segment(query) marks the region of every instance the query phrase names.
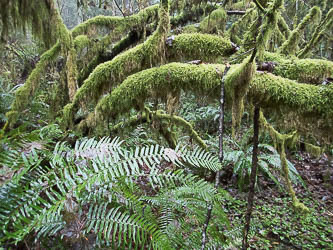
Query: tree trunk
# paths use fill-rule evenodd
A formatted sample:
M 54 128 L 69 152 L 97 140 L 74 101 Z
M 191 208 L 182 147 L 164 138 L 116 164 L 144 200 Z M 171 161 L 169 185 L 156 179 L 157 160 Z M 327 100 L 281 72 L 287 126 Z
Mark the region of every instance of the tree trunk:
M 248 248 L 249 247 L 248 242 L 248 235 L 250 226 L 250 222 L 253 205 L 254 199 L 254 191 L 257 173 L 258 153 L 258 146 L 259 124 L 259 110 L 260 110 L 258 106 L 256 106 L 254 112 L 254 127 L 253 144 L 252 165 L 251 172 L 249 189 L 247 210 L 245 218 L 245 224 L 243 234 L 242 249 L 244 250 Z

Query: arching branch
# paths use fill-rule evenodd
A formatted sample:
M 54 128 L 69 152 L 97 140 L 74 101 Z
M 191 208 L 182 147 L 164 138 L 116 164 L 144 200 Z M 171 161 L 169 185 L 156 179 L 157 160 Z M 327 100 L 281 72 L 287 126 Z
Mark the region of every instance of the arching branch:
M 117 124 L 110 128 L 110 132 L 116 131 L 125 127 L 132 126 L 142 123 L 154 120 L 165 120 L 170 121 L 174 124 L 180 127 L 183 127 L 187 132 L 197 143 L 201 148 L 206 149 L 207 149 L 207 146 L 204 141 L 203 141 L 190 123 L 184 119 L 182 117 L 165 113 L 164 112 L 163 110 L 151 111 L 145 107 L 145 111 L 141 114 L 133 116 L 128 119 L 124 122 L 121 122 Z
M 145 70 L 128 77 L 124 82 L 112 91 L 109 95 L 102 98 L 96 107 L 95 112 L 91 113 L 84 122 L 88 127 L 95 127 L 96 123 L 108 117 L 114 117 L 127 112 L 133 107 L 140 108 L 148 98 L 165 98 L 170 89 L 179 90 L 190 91 L 201 96 L 204 95 L 210 98 L 217 99 L 216 90 L 220 83 L 216 69 L 222 72 L 225 66 L 216 64 L 208 65 L 196 65 L 176 63 L 172 63 L 156 68 Z M 267 73 L 263 73 L 257 72 L 254 77 L 249 87 L 247 95 L 249 99 L 254 101 L 261 107 L 272 110 L 279 111 L 283 109 L 287 114 L 288 110 L 302 114 L 326 118 L 333 114 L 333 89 L 329 86 L 326 87 L 303 84 Z M 233 82 L 229 81 L 226 85 L 226 95 L 229 96 L 229 104 L 232 96 L 230 92 L 233 88 L 229 85 Z M 234 70 L 240 65 L 233 65 L 230 70 Z

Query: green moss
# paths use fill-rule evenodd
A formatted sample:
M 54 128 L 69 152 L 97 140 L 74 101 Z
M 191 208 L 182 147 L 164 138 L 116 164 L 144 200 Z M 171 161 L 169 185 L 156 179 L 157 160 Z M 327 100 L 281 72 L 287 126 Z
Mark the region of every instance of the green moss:
M 43 54 L 40 59 L 36 66 L 29 76 L 24 85 L 17 90 L 15 94 L 15 98 L 11 106 L 11 112 L 8 113 L 8 115 L 13 113 L 20 112 L 27 107 L 31 99 L 40 85 L 40 79 L 42 75 L 45 71 L 48 64 L 52 62 L 57 56 L 59 54 L 61 46 L 59 42 L 50 49 Z M 10 126 L 11 128 L 16 122 L 17 114 L 10 119 Z
M 284 4 L 284 0 L 275 0 L 274 2 L 267 12 L 259 33 L 256 40 L 256 46 L 258 53 L 258 60 L 261 61 L 263 60 L 263 56 L 264 52 L 274 30 L 277 29 L 278 18 L 280 14 L 280 10 Z
M 119 55 L 112 60 L 103 64 L 99 64 L 96 68 L 84 82 L 73 98 L 73 105 L 67 107 L 75 108 L 76 110 L 66 111 L 68 114 L 72 114 L 76 112 L 80 104 L 85 102 L 85 99 L 89 99 L 90 103 L 94 104 L 105 91 L 111 89 L 113 84 L 114 86 L 125 79 L 127 76 L 156 64 L 161 63 L 165 61 L 164 54 L 165 56 L 165 42 L 167 34 L 169 30 L 169 25 L 168 4 L 166 0 L 166 5 L 162 2 L 159 14 L 160 19 L 158 28 L 151 37 L 150 37 L 143 43 Z M 65 123 L 70 124 L 73 122 L 64 119 Z
M 191 91 L 201 96 L 206 95 L 210 98 L 218 98 L 220 81 L 220 77 L 216 70 L 223 72 L 225 66 L 216 64 L 208 64 L 196 65 L 176 63 L 172 63 L 163 66 L 142 71 L 130 76 L 120 85 L 112 91 L 110 95 L 105 96 L 98 104 L 95 111 L 98 119 L 105 119 L 110 116 L 116 116 L 127 112 L 133 107 L 141 108 L 147 98 L 159 98 L 166 99 L 168 92 L 178 90 Z M 333 88 L 329 86 L 316 86 L 303 84 L 267 73 L 257 73 L 250 84 L 247 97 L 259 106 L 273 110 L 279 111 L 283 108 L 287 111 L 298 112 L 300 115 L 309 113 L 323 117 L 329 117 L 333 111 Z M 228 103 L 234 94 L 233 92 L 235 85 L 229 86 L 234 83 L 230 80 L 226 82 L 226 95 Z M 231 72 L 237 69 L 240 65 L 235 65 L 231 67 Z
M 179 116 L 167 114 L 162 113 L 161 111 L 157 111 L 152 113 L 153 119 L 157 119 L 168 120 L 177 126 L 183 127 L 188 133 L 198 144 L 201 148 L 206 149 L 207 149 L 207 145 L 205 143 L 194 129 L 192 125 L 181 117 Z
M 292 133 L 288 134 L 281 134 L 270 125 L 266 120 L 262 112 L 260 112 L 260 123 L 263 128 L 268 131 L 270 135 L 273 140 L 275 148 L 276 148 L 280 155 L 281 167 L 283 171 L 288 192 L 292 198 L 293 204 L 295 210 L 301 213 L 307 213 L 310 211 L 309 210 L 304 204 L 300 203 L 298 199 L 292 186 L 289 174 L 289 170 L 286 157 L 285 150 L 285 145 L 286 141 L 291 140 L 295 137 L 296 133 L 296 131 Z
M 278 19 L 278 25 L 279 29 L 284 36 L 286 40 L 289 39 L 290 35 L 291 35 L 291 31 L 288 25 L 285 20 L 281 15 L 282 14 L 279 14 Z
M 184 34 L 173 37 L 171 44 L 167 49 L 167 56 L 169 59 L 169 61 L 173 61 L 194 60 L 199 59 L 210 62 L 216 62 L 222 58 L 233 54 L 235 50 L 231 42 L 227 39 L 220 36 L 206 34 L 195 33 L 191 34 Z
M 19 112 L 15 110 L 12 110 L 8 112 L 7 111 L 6 116 L 8 119 L 7 123 L 5 125 L 3 130 L 5 131 L 8 128 L 12 128 L 17 121 L 19 117 Z
M 185 34 L 191 33 L 195 33 L 199 32 L 199 28 L 197 27 L 195 26 L 197 25 L 189 25 L 185 26 L 182 30 L 182 33 Z
M 111 94 L 101 99 L 101 100 L 96 107 L 96 115 L 104 117 L 113 116 L 127 112 L 132 107 L 141 107 L 144 102 L 149 96 L 153 96 L 155 98 L 161 98 L 165 100 L 169 91 L 173 91 L 182 89 L 191 90 L 199 94 L 206 93 L 214 87 L 219 85 L 220 80 L 216 71 L 216 67 L 220 68 L 224 66 L 206 65 L 199 65 L 201 66 L 176 63 L 172 63 L 164 66 L 143 71 L 128 77 L 123 83 L 113 90 Z
M 291 34 L 289 39 L 283 43 L 279 50 L 281 54 L 290 55 L 295 55 L 297 51 L 301 36 L 303 34 L 304 30 L 310 23 L 314 23 L 316 20 L 320 19 L 321 12 L 319 7 L 316 6 L 312 8 L 311 9 L 307 15 L 303 18 L 302 22 L 298 25 L 296 29 L 293 30 Z
M 311 155 L 315 157 L 319 157 L 323 152 L 322 148 L 318 146 L 312 145 L 314 144 L 307 143 L 303 143 L 305 144 L 305 148 L 306 152 L 310 153 Z
M 128 17 L 102 16 L 97 16 L 86 21 L 82 23 L 75 27 L 72 31 L 73 37 L 84 34 L 88 34 L 94 31 L 97 26 L 101 26 L 106 27 L 114 31 L 111 33 L 119 33 L 121 34 L 129 30 L 134 28 L 136 26 L 141 27 L 149 21 L 153 21 L 157 19 L 157 14 L 159 7 L 158 5 L 154 5 L 144 9 L 137 14 Z
M 329 86 L 316 86 L 304 84 L 300 84 L 294 81 L 290 80 L 267 73 L 257 73 L 249 89 L 249 95 L 256 101 L 260 102 L 263 107 L 268 107 L 274 109 L 278 107 L 296 111 L 300 113 L 309 113 L 313 115 L 329 116 L 333 112 L 330 110 L 333 103 L 331 97 L 333 93 L 333 88 Z
M 91 43 L 89 38 L 85 35 L 80 35 L 76 37 L 75 36 L 74 42 L 74 46 L 76 51 L 79 51 L 86 47 L 88 47 L 90 43 Z
M 330 29 L 329 28 L 331 24 L 333 21 L 333 9 L 330 9 L 328 13 L 327 13 L 325 17 L 316 28 L 311 38 L 311 39 L 302 50 L 299 51 L 298 56 L 299 58 L 303 58 L 307 57 L 312 49 L 319 43 L 323 36 L 323 32 L 325 32 Z
M 226 93 L 229 94 L 232 101 L 232 136 L 235 137 L 235 131 L 239 126 L 243 112 L 244 104 L 244 98 L 247 92 L 254 75 L 256 67 L 255 61 L 250 62 L 250 56 L 244 60 L 242 64 L 232 68 L 227 74 L 225 83 Z
M 298 82 L 314 84 L 320 84 L 327 78 L 333 76 L 333 62 L 327 60 L 313 59 L 301 59 L 293 58 L 287 59 L 278 54 L 266 52 L 264 55 L 264 60 L 274 62 L 277 64 L 274 68 L 273 73 L 279 76 L 290 79 L 299 81 Z
M 206 17 L 203 20 L 200 24 L 200 31 L 204 33 L 218 33 L 219 31 L 223 33 L 224 32 L 226 23 L 227 15 L 224 9 L 222 8 L 218 8 L 220 9 L 215 10 Z
M 77 75 L 76 56 L 76 50 L 73 48 L 71 48 L 68 53 L 67 58 L 66 64 L 67 72 L 67 84 L 70 101 L 72 101 L 76 92 L 77 88 Z

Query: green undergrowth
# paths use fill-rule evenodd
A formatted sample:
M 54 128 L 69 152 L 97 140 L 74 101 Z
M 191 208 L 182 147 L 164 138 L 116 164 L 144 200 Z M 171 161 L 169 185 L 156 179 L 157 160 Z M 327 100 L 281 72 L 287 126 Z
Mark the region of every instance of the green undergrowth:
M 314 199 L 310 194 L 306 193 L 302 199 L 305 205 L 311 209 L 307 216 L 302 216 L 294 213 L 294 209 L 290 206 L 291 198 L 285 197 L 281 194 L 277 194 L 267 193 L 267 189 L 259 193 L 256 199 L 251 221 L 251 227 L 249 237 L 250 247 L 254 249 L 332 249 L 333 245 L 332 240 L 332 234 L 333 232 L 331 227 L 329 207 L 323 206 L 320 201 Z M 224 206 L 231 220 L 232 228 L 240 230 L 243 226 L 246 207 L 245 195 L 240 194 L 239 198 L 232 201 L 225 201 Z M 231 235 L 240 244 L 235 246 L 236 248 L 241 247 L 241 233 L 236 231 L 226 232 L 227 235 Z

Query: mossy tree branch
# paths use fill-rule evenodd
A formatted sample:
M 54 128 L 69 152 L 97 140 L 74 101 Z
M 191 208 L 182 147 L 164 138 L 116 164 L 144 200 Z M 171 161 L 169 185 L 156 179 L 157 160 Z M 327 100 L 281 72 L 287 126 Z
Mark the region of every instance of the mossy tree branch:
M 262 62 L 264 52 L 268 42 L 271 37 L 273 31 L 277 28 L 278 18 L 280 14 L 280 10 L 284 4 L 284 0 L 275 0 L 271 7 L 268 9 L 263 21 L 263 23 L 260 28 L 259 33 L 256 39 L 256 47 L 258 51 L 258 60 Z
M 297 51 L 299 42 L 302 34 L 307 25 L 314 22 L 320 18 L 321 12 L 319 7 L 315 6 L 315 7 L 311 8 L 310 12 L 306 15 L 296 29 L 293 30 L 290 36 L 290 38 L 283 43 L 279 50 L 281 54 L 288 55 L 295 55 Z
M 159 5 L 158 4 L 151 6 L 144 9 L 137 14 L 132 15 L 127 17 L 103 16 L 97 16 L 86 21 L 73 28 L 72 33 L 74 37 L 85 34 L 87 35 L 91 34 L 96 27 L 105 27 L 112 30 L 112 34 L 119 36 L 124 33 L 132 30 L 137 29 L 141 30 L 144 25 L 158 20 L 158 15 Z
M 220 83 L 219 76 L 216 71 L 223 72 L 224 66 L 219 64 L 205 65 L 195 65 L 176 63 L 172 63 L 156 68 L 145 70 L 128 77 L 123 83 L 116 88 L 108 95 L 101 99 L 97 105 L 95 111 L 89 115 L 83 124 L 89 127 L 95 127 L 97 123 L 111 117 L 115 117 L 126 113 L 132 108 L 142 109 L 145 101 L 150 98 L 160 98 L 165 100 L 168 92 L 172 89 L 173 91 L 178 90 L 190 91 L 201 96 L 204 95 L 210 98 L 217 99 L 216 90 Z M 303 84 L 267 73 L 261 73 L 257 72 L 254 77 L 248 88 L 247 97 L 261 107 L 278 112 L 283 109 L 286 114 L 289 111 L 296 112 L 301 116 L 302 114 L 320 117 L 324 119 L 331 116 L 333 112 L 333 88 L 329 86 L 315 86 L 307 84 Z M 226 83 L 226 90 L 227 102 L 231 103 L 232 92 L 230 93 L 233 89 L 230 85 L 235 83 L 230 81 Z M 241 65 L 233 65 L 230 69 L 236 68 L 241 67 Z
M 333 9 L 330 9 L 328 13 L 327 13 L 325 17 L 316 28 L 311 38 L 311 39 L 302 50 L 299 51 L 297 55 L 299 58 L 303 58 L 307 57 L 313 48 L 319 43 L 323 36 L 322 37 L 322 33 L 330 27 L 333 20 Z
M 96 103 L 101 94 L 106 90 L 116 86 L 122 82 L 127 76 L 160 63 L 160 53 L 162 52 L 157 49 L 163 44 L 164 47 L 166 36 L 161 37 L 158 29 L 147 41 L 117 56 L 111 61 L 99 65 L 90 75 L 76 94 L 72 103 L 66 106 L 64 110 L 64 116 L 68 126 L 73 118 L 74 114 L 78 110 L 80 102 L 83 102 L 89 98 L 90 103 Z M 211 35 L 197 34 L 185 34 L 173 37 L 171 42 L 163 53 L 171 61 L 181 60 L 185 58 L 189 60 L 196 59 L 200 55 L 204 55 L 207 59 L 219 56 L 226 56 L 234 53 L 235 49 L 233 45 L 228 40 Z M 114 86 L 109 86 L 111 81 Z
M 111 88 L 111 86 L 105 86 L 106 83 L 113 82 L 116 84 L 124 80 L 127 76 L 145 68 L 148 68 L 150 65 L 160 63 L 165 60 L 165 42 L 169 27 L 168 1 L 164 0 L 161 3 L 159 14 L 159 24 L 157 29 L 152 36 L 148 38 L 145 42 L 115 57 L 112 61 L 101 64 L 90 74 L 89 78 L 85 80 L 83 84 L 74 97 L 73 102 L 65 106 L 64 111 L 64 121 L 66 126 L 71 126 L 73 120 L 74 114 L 77 110 L 80 102 L 84 99 L 90 97 L 92 102 L 96 102 L 102 93 L 106 90 Z
M 16 122 L 19 116 L 19 113 L 25 109 L 28 105 L 31 98 L 35 93 L 38 89 L 40 85 L 40 78 L 45 71 L 48 65 L 57 57 L 61 50 L 61 46 L 60 43 L 56 43 L 53 47 L 44 53 L 41 57 L 39 61 L 34 68 L 23 86 L 18 89 L 15 94 L 15 98 L 11 106 L 11 110 L 6 114 L 8 121 L 4 128 L 9 128 L 13 126 Z

